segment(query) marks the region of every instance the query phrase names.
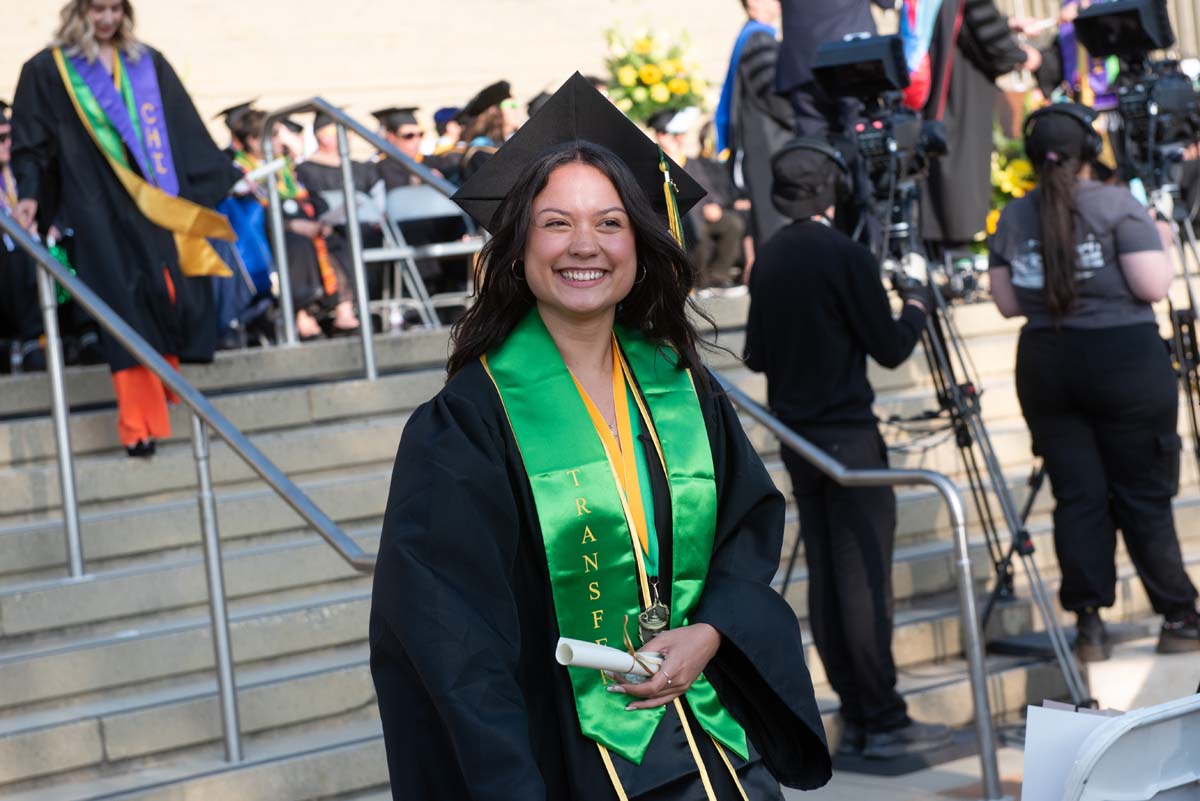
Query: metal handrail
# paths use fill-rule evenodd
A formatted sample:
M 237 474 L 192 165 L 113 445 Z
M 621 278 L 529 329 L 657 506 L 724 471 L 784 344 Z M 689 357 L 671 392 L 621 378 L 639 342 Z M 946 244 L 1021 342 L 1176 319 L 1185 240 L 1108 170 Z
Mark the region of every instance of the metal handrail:
M 990 710 L 982 637 L 979 626 L 966 527 L 965 507 L 959 489 L 948 476 L 934 471 L 919 469 L 850 469 L 795 432 L 720 374 L 715 374 L 718 382 L 733 403 L 774 434 L 783 444 L 840 485 L 848 487 L 921 485 L 931 486 L 939 492 L 947 504 L 953 527 L 961 624 L 964 634 L 964 646 L 973 699 L 985 801 L 999 801 L 1005 798 L 1000 783 L 996 753 L 996 740 Z
M 212 429 L 237 454 L 348 563 L 360 572 L 372 572 L 375 560 L 329 518 L 200 392 L 187 382 L 174 367 L 82 281 L 60 263 L 7 212 L 0 212 L 0 229 L 37 262 L 39 297 L 44 319 L 65 528 L 71 577 L 83 578 L 83 554 L 79 529 L 61 347 L 57 325 L 54 280 L 69 291 L 77 303 L 140 363 L 150 370 L 191 409 L 194 453 L 199 487 L 199 507 L 205 553 L 214 648 L 227 760 L 240 761 L 242 753 L 216 509 L 209 456 L 208 428 Z
M 321 97 L 313 97 L 270 112 L 264 121 L 262 138 L 265 162 L 273 158 L 271 131 L 274 124 L 292 114 L 311 112 L 323 113 L 332 118 L 337 126 L 338 145 L 342 173 L 347 235 L 350 244 L 366 378 L 374 381 L 378 375 L 375 361 L 363 250 L 358 222 L 356 192 L 354 185 L 347 132 L 351 131 L 402 166 L 408 172 L 448 198 L 456 188 L 443 178 L 406 155 L 380 135 Z M 270 227 L 279 284 L 285 339 L 287 345 L 296 345 L 295 312 L 291 290 L 281 205 L 276 181 L 267 181 Z

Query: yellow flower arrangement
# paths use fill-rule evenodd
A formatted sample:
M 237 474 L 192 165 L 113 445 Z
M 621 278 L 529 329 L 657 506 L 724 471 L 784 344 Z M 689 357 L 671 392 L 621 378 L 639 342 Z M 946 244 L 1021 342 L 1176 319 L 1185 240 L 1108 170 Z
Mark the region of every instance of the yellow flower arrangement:
M 648 63 L 642 66 L 639 70 L 639 77 L 642 83 L 648 86 L 652 86 L 659 83 L 663 80 L 663 72 L 656 64 Z
M 993 137 L 993 151 L 991 155 L 990 180 L 992 191 L 991 208 L 986 218 L 985 229 L 977 234 L 976 240 L 981 248 L 986 237 L 994 235 L 1002 209 L 1011 200 L 1023 197 L 1037 186 L 1036 175 L 1031 164 L 1024 154 L 1021 140 L 1007 138 L 996 128 Z
M 664 109 L 677 110 L 692 107 L 702 108 L 705 103 L 706 82 L 697 76 L 699 67 L 687 57 L 687 37 L 673 39 L 652 31 L 638 33 L 635 37 L 626 38 L 615 29 L 607 32 L 608 48 L 606 63 L 610 77 L 610 95 L 615 104 L 636 121 L 645 123 L 654 113 Z

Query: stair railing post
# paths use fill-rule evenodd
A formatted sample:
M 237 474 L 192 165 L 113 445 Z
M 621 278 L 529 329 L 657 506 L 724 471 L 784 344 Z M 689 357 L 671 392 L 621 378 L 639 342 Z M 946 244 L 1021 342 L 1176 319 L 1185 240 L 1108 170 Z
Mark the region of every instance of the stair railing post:
M 347 235 L 350 244 L 363 356 L 365 377 L 373 382 L 378 376 L 373 345 L 372 327 L 362 242 L 361 230 L 358 223 L 357 196 L 350 157 L 349 142 L 345 124 L 340 119 L 337 123 L 337 136 L 343 182 Z
M 212 483 L 207 426 L 199 416 L 192 413 L 193 448 L 199 487 L 198 497 L 206 567 L 212 631 L 226 759 L 230 762 L 239 762 L 243 759 L 233 662 L 214 492 Z
M 292 294 L 284 224 L 277 177 L 272 173 L 267 178 L 268 209 L 272 248 L 274 257 L 285 343 L 289 345 L 298 345 L 293 298 Z M 269 163 L 273 160 L 271 131 L 265 130 L 262 135 L 262 144 L 264 152 L 264 163 Z
M 39 265 L 37 269 L 37 282 L 40 308 L 42 312 L 48 373 L 51 387 L 53 421 L 55 430 L 60 488 L 66 543 L 66 554 L 71 577 L 78 578 L 84 574 L 83 557 L 69 422 L 69 409 L 66 398 L 64 362 L 58 325 L 56 288 L 52 276 Z

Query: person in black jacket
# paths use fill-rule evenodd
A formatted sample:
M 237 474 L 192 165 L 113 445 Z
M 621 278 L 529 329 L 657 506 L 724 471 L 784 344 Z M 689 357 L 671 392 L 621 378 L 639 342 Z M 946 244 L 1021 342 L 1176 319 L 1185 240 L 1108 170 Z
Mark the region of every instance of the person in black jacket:
M 918 283 L 906 288 L 900 318 L 895 320 L 872 253 L 829 225 L 835 205 L 850 183 L 841 155 L 820 140 L 800 139 L 787 144 L 773 159 L 775 206 L 794 221 L 763 246 L 750 279 L 751 299 L 745 353 L 747 367 L 767 375 L 769 408 L 782 421 L 850 469 L 887 468 L 887 453 L 872 410 L 874 394 L 867 377 L 867 355 L 888 369 L 898 367 L 911 353 L 925 324 L 928 290 Z M 890 487 L 843 489 L 786 447 L 781 453 L 792 482 L 808 566 L 810 626 L 828 678 L 840 698 L 843 733 L 838 752 L 883 760 L 942 747 L 950 737 L 946 728 L 914 722 L 895 688 L 896 673 L 891 651 L 892 617 L 891 567 L 896 521 L 895 497 Z

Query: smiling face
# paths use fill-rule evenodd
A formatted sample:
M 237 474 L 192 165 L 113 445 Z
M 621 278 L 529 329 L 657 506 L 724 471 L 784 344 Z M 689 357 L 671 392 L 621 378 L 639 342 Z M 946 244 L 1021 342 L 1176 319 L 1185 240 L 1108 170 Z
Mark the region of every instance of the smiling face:
M 101 44 L 108 44 L 120 30 L 124 19 L 124 0 L 91 0 L 87 13 L 89 21 L 95 32 L 95 39 Z
M 595 167 L 580 163 L 569 163 L 554 169 L 544 189 L 534 198 L 524 254 L 524 275 L 543 317 L 552 316 L 576 323 L 605 319 L 611 323 L 617 304 L 628 295 L 636 278 L 637 262 L 635 235 L 619 193 L 607 176 Z

